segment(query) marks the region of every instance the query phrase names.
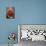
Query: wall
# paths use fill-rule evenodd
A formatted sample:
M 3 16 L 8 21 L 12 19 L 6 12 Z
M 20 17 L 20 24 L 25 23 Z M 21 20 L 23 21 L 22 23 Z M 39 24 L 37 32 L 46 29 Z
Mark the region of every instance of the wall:
M 46 0 L 16 0 L 16 16 L 17 14 L 19 18 L 19 22 L 18 20 L 19 24 L 46 24 Z
M 17 16 L 15 19 L 6 19 L 6 8 L 10 6 L 16 7 L 16 0 L 15 2 L 11 0 L 10 1 L 8 0 L 0 0 L 0 44 L 7 44 L 9 42 L 8 38 L 8 34 L 11 32 L 16 32 L 16 36 L 18 31 L 17 30 L 17 18 L 16 20 Z M 15 42 L 17 43 L 17 41 L 18 43 L 17 38 Z

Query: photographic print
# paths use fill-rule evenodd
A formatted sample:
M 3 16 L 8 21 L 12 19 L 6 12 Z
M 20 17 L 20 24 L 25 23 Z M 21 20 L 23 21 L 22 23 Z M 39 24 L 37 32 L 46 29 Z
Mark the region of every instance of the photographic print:
M 6 18 L 9 19 L 14 19 L 15 17 L 15 8 L 13 7 L 7 7 L 6 10 Z
M 19 25 L 18 26 L 18 33 L 19 35 L 18 36 L 20 44 L 20 46 L 25 46 L 23 45 L 27 46 L 25 45 L 32 46 L 30 45 L 34 42 L 38 42 L 37 43 L 41 41 L 41 42 L 45 42 L 46 40 L 46 25 L 37 25 L 25 24 L 21 24 Z M 19 36 L 20 36 L 20 37 L 19 38 Z

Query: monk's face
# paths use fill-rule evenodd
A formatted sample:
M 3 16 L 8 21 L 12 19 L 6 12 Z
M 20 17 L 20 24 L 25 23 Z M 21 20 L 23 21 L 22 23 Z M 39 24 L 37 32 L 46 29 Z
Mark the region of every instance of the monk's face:
M 14 13 L 14 12 L 13 8 L 9 8 L 7 11 L 7 15 L 10 17 L 13 17 Z

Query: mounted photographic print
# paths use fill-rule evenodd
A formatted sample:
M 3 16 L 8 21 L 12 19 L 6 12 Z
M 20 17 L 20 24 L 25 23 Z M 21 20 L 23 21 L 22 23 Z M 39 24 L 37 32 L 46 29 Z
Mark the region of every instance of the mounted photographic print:
M 13 7 L 8 7 L 6 10 L 6 18 L 9 19 L 14 19 L 15 17 L 15 8 Z
M 19 30 L 18 34 L 20 31 L 20 40 L 25 40 L 38 41 L 46 41 L 46 25 L 30 25 L 24 24 L 26 25 L 18 25 L 18 30 Z M 20 30 L 20 28 L 21 28 L 21 29 Z

